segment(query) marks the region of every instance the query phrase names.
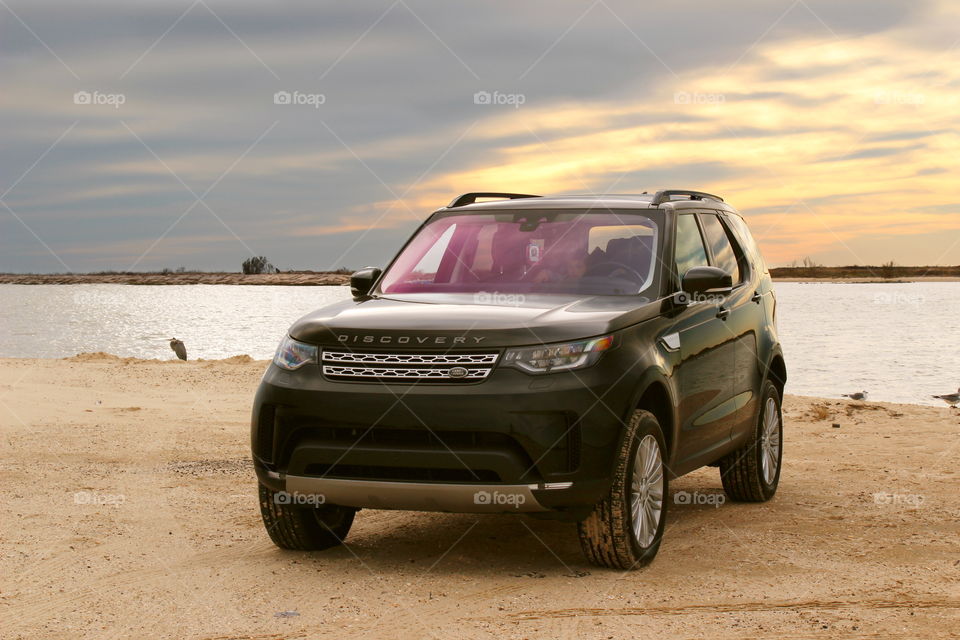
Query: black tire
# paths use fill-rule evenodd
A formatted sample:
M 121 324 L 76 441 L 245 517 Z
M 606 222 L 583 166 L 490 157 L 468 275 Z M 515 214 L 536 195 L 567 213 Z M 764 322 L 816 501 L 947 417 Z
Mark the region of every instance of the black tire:
M 294 550 L 320 550 L 330 548 L 341 544 L 352 526 L 356 509 L 334 505 L 309 506 L 289 504 L 291 494 L 274 491 L 259 484 L 259 497 L 262 520 L 270 538 L 280 548 Z
M 781 396 L 776 386 L 768 380 L 763 386 L 759 413 L 752 436 L 742 448 L 727 455 L 720 462 L 721 479 L 725 493 L 732 501 L 747 502 L 762 502 L 771 499 L 776 492 L 780 477 L 782 458 L 782 427 Z M 771 479 L 765 478 L 764 459 L 767 417 L 771 409 L 775 412 L 776 422 L 775 432 L 778 444 L 775 457 L 776 467 Z
M 592 564 L 611 568 L 629 570 L 645 566 L 655 557 L 659 549 L 666 521 L 668 486 L 663 433 L 655 416 L 647 411 L 636 411 L 625 429 L 620 448 L 616 457 L 613 483 L 607 496 L 595 505 L 593 512 L 584 520 L 578 523 L 578 532 L 583 553 Z M 650 476 L 649 492 L 655 495 L 656 487 L 660 488 L 660 511 L 651 540 L 642 545 L 634 531 L 634 519 L 632 508 L 634 468 L 641 442 L 647 447 L 653 445 L 645 439 L 651 436 L 656 445 L 660 462 L 659 481 L 654 471 Z

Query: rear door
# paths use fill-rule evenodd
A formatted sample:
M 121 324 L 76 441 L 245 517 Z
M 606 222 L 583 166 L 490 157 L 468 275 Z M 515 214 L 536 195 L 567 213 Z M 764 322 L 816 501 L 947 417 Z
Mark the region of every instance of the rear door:
M 760 332 L 767 322 L 767 308 L 771 303 L 772 292 L 764 282 L 765 265 L 745 223 L 738 215 L 728 213 L 721 216 L 726 225 L 731 242 L 737 255 L 743 277 L 744 290 L 739 298 L 743 299 L 749 297 L 749 303 L 743 301 L 735 312 L 731 312 L 731 329 L 737 331 L 739 335 L 736 354 L 737 372 L 734 384 L 740 406 L 740 417 L 731 434 L 732 439 L 743 437 L 753 429 L 759 410 L 759 393 L 765 365 L 759 352 L 761 339 Z
M 713 265 L 721 268 L 732 275 L 733 289 L 719 307 L 725 316 L 722 324 L 730 339 L 735 342 L 735 365 L 729 373 L 731 403 L 736 411 L 735 417 L 729 424 L 731 438 L 738 435 L 752 424 L 752 408 L 756 405 L 755 393 L 759 385 L 757 374 L 760 369 L 757 360 L 757 329 L 763 320 L 763 310 L 760 296 L 755 294 L 759 284 L 757 270 L 752 267 L 723 214 L 701 214 L 701 222 Z

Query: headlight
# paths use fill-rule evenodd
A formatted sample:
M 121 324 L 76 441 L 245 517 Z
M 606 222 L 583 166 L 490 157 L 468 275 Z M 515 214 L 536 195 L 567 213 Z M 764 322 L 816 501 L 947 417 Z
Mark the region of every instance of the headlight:
M 606 336 L 598 338 L 567 343 L 517 348 L 508 350 L 505 355 L 503 365 L 518 368 L 526 372 L 537 374 L 576 369 L 586 367 L 595 363 L 603 352 L 611 348 L 614 342 L 614 336 Z
M 274 364 L 284 369 L 291 370 L 295 370 L 308 363 L 318 361 L 318 346 L 299 342 L 287 336 L 281 342 L 273 360 Z

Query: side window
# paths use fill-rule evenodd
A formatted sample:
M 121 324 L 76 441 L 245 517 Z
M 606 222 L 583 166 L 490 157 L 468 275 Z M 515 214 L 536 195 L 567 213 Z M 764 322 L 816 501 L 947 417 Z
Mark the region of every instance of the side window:
M 761 273 L 767 272 L 767 268 L 763 259 L 761 252 L 746 223 L 739 215 L 728 214 L 727 219 L 736 236 L 739 240 L 740 244 L 750 256 L 750 258 Z
M 721 222 L 716 214 L 701 214 L 701 219 L 707 244 L 711 248 L 714 259 L 714 265 L 732 275 L 732 280 L 735 285 L 742 281 L 741 270 L 734 249 Z
M 679 214 L 677 218 L 677 232 L 675 258 L 678 276 L 682 279 L 684 274 L 691 268 L 698 266 L 709 266 L 708 258 L 696 219 L 695 214 Z

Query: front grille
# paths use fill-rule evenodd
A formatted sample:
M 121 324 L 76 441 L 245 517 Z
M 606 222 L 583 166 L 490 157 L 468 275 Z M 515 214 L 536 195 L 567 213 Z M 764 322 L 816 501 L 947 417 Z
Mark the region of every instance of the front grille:
M 430 429 L 425 427 L 397 427 L 332 424 L 319 418 L 307 416 L 281 416 L 279 425 L 286 435 L 278 441 L 277 466 L 292 475 L 313 475 L 344 478 L 418 481 L 532 483 L 540 478 L 536 465 L 522 443 L 511 434 L 481 429 L 471 430 Z
M 480 448 L 510 449 L 518 446 L 514 438 L 507 434 L 490 431 L 475 431 L 469 430 L 459 431 L 433 430 L 425 428 L 404 429 L 374 426 L 370 427 L 349 427 L 317 425 L 308 420 L 290 422 L 308 433 L 310 437 L 325 441 L 338 443 L 353 447 L 394 447 L 401 448 L 412 447 L 446 451 L 455 450 L 459 451 Z
M 342 380 L 372 380 L 410 382 L 475 382 L 488 377 L 499 357 L 498 352 L 476 353 L 385 353 L 330 351 L 323 351 L 321 358 L 323 375 L 331 379 Z
M 323 372 L 327 377 L 394 379 L 398 380 L 439 379 L 445 381 L 454 381 L 458 379 L 479 379 L 486 378 L 492 369 L 468 369 L 464 375 L 454 377 L 451 373 L 451 368 L 394 368 L 372 367 L 352 367 L 329 365 L 324 365 Z
M 498 353 L 463 354 L 419 354 L 397 353 L 388 354 L 380 353 L 350 352 L 339 352 L 325 351 L 323 355 L 324 362 L 378 364 L 432 364 L 447 365 L 492 364 L 496 362 Z

